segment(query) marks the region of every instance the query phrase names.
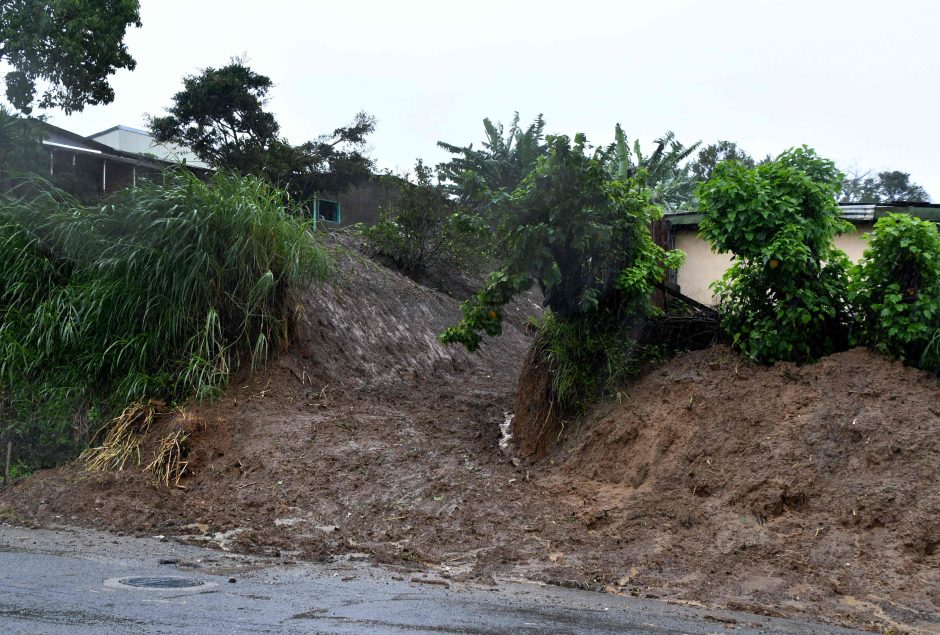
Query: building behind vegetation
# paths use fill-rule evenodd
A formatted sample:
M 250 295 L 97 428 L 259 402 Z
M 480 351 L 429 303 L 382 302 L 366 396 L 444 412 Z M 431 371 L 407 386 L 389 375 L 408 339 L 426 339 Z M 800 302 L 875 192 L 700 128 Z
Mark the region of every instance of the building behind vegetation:
M 708 242 L 699 236 L 699 224 L 702 219 L 702 213 L 681 211 L 665 215 L 667 246 L 679 249 L 686 253 L 686 260 L 676 274 L 674 282 L 678 284 L 682 293 L 704 304 L 715 304 L 716 300 L 709 285 L 720 279 L 731 263 L 731 255 L 715 253 Z M 841 205 L 843 218 L 853 224 L 855 231 L 835 237 L 835 246 L 844 251 L 852 262 L 857 262 L 861 257 L 867 245 L 865 234 L 870 233 L 876 220 L 889 213 L 903 212 L 940 224 L 940 204 L 897 202 L 899 203 L 858 205 L 854 204 Z

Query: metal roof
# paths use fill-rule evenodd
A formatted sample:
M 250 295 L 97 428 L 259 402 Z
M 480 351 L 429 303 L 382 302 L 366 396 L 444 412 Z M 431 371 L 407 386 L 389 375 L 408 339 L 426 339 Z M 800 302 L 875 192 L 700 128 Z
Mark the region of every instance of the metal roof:
M 842 216 L 845 220 L 858 223 L 871 222 L 890 213 L 904 212 L 922 219 L 940 222 L 940 204 L 913 202 L 899 202 L 872 204 L 839 204 L 842 211 Z M 704 216 L 701 212 L 689 210 L 665 213 L 664 218 L 671 226 L 698 226 Z

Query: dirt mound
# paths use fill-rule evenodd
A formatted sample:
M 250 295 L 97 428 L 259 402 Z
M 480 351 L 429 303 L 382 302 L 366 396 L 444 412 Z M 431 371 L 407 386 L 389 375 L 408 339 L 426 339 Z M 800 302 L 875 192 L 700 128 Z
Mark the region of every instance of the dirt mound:
M 521 460 L 500 449 L 500 425 L 512 409 L 522 361 L 531 342 L 522 323 L 536 308 L 531 297 L 517 304 L 501 338 L 489 340 L 478 355 L 439 345 L 435 334 L 459 318 L 459 302 L 345 251 L 334 283 L 312 289 L 297 310 L 301 334 L 293 348 L 254 374 L 238 377 L 222 399 L 155 422 L 151 442 L 179 428 L 186 431 L 188 471 L 177 488 L 155 487 L 153 475 L 136 470 L 92 474 L 76 465 L 38 474 L 0 493 L 0 514 L 27 522 L 87 524 L 123 532 L 161 534 L 227 549 L 312 559 L 353 552 L 403 568 L 431 567 L 451 578 L 527 577 L 566 585 L 883 628 L 900 624 L 927 631 L 940 625 L 938 565 L 938 417 L 940 381 L 863 351 L 851 351 L 811 366 L 754 367 L 724 348 L 689 354 L 670 361 L 628 386 L 622 403 L 603 403 L 577 425 L 567 425 L 562 442 L 543 461 Z
M 517 451 L 521 457 L 543 458 L 556 441 L 562 429 L 561 420 L 554 411 L 551 377 L 547 362 L 536 363 L 536 347 L 532 346 L 527 354 L 523 362 L 514 403 L 514 419 L 512 423 L 512 432 L 515 438 Z
M 857 348 L 810 365 L 753 366 L 725 348 L 717 347 L 679 357 L 626 388 L 627 400 L 598 407 L 569 436 L 554 458 L 565 465 L 549 480 L 589 527 L 620 544 L 621 559 L 636 563 L 630 584 L 642 585 L 669 578 L 690 597 L 806 611 L 822 605 L 827 613 L 857 614 L 861 607 L 884 622 L 940 628 L 940 555 L 940 383 L 937 378 Z

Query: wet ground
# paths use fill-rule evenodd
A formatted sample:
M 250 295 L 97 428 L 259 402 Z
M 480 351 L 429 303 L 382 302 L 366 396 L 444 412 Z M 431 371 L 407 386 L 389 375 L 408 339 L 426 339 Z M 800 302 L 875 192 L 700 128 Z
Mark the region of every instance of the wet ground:
M 425 573 L 369 565 L 350 556 L 323 564 L 294 564 L 281 559 L 245 557 L 152 538 L 130 538 L 82 529 L 37 530 L 0 524 L 0 633 L 62 634 L 121 633 L 185 633 L 189 635 L 235 633 L 670 633 L 848 633 L 853 631 L 828 626 L 726 611 L 716 611 L 610 595 L 506 581 L 490 586 L 453 583 Z M 188 588 L 148 588 L 129 586 L 133 578 L 165 578 L 164 582 L 198 584 Z

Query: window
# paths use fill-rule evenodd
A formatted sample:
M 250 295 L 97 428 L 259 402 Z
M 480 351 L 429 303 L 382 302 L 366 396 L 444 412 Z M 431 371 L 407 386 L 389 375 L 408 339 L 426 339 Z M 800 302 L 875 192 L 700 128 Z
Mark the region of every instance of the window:
M 317 221 L 324 221 L 339 224 L 341 221 L 340 202 L 316 198 L 313 203 L 313 210 L 314 216 Z

